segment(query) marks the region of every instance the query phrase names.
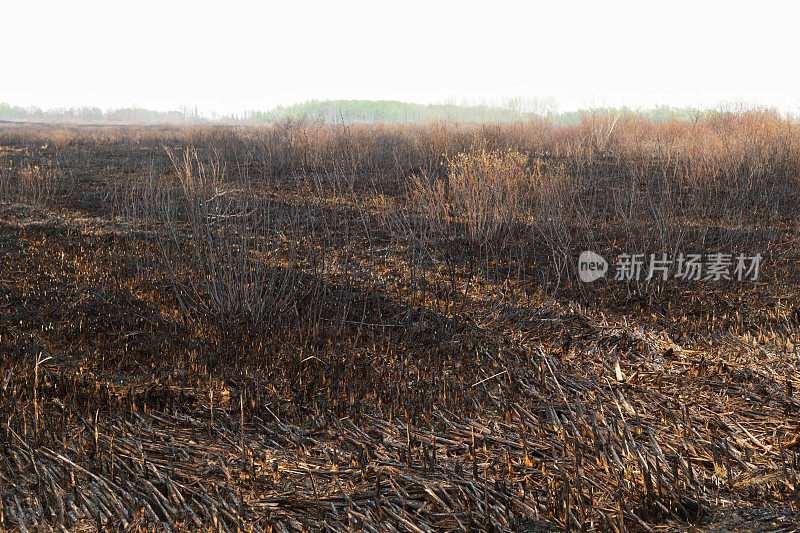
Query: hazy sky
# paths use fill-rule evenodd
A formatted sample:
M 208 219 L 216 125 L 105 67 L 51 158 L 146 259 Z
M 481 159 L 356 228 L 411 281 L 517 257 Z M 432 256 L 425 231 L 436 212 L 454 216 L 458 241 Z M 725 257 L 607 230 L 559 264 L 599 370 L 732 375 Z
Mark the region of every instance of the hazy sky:
M 563 110 L 592 105 L 650 106 L 656 104 L 715 106 L 724 100 L 762 104 L 795 111 L 800 108 L 798 10 L 788 2 L 649 2 L 553 1 L 539 2 L 349 1 L 306 2 L 180 1 L 32 1 L 3 1 L 0 18 L 0 102 L 44 107 L 94 105 L 105 108 L 135 105 L 164 110 L 194 104 L 206 112 L 232 113 L 313 99 L 390 99 L 428 103 L 449 100 L 554 96 Z

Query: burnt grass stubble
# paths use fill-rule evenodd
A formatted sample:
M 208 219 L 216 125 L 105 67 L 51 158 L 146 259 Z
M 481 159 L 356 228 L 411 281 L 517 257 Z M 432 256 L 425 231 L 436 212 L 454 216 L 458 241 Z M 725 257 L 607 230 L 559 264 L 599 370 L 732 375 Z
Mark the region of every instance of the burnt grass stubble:
M 780 130 L 780 118 L 744 114 L 691 125 L 618 124 L 612 137 L 596 116 L 575 129 L 530 125 L 328 126 L 295 122 L 258 128 L 168 128 L 5 125 L 0 133 L 0 530 L 435 531 L 647 531 L 685 529 L 792 530 L 800 520 L 797 468 L 798 422 L 798 143 L 777 135 L 719 153 L 720 143 L 757 119 Z M 573 263 L 586 247 L 605 253 L 713 250 L 764 254 L 758 282 L 578 283 Z M 642 127 L 658 142 L 638 142 Z

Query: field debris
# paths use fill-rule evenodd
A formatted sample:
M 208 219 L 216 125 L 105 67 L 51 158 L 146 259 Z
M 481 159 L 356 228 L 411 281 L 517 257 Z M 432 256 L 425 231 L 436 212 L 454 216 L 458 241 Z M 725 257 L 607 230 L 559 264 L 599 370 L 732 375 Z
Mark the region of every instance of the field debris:
M 784 225 L 771 229 L 754 220 L 745 237 L 712 223 L 660 229 L 658 247 L 694 240 L 761 250 L 770 261 L 760 282 L 582 285 L 565 267 L 578 256 L 559 245 L 567 239 L 580 251 L 581 220 L 556 221 L 546 199 L 583 206 L 567 192 L 581 173 L 609 186 L 592 199 L 613 202 L 612 177 L 636 175 L 647 165 L 627 152 L 630 168 L 601 155 L 567 156 L 563 165 L 503 151 L 462 151 L 450 161 L 467 175 L 474 166 L 513 170 L 503 192 L 528 214 L 507 225 L 493 205 L 468 203 L 489 194 L 479 181 L 459 200 L 426 206 L 421 197 L 451 194 L 434 179 L 406 183 L 366 181 L 355 167 L 279 173 L 275 156 L 238 161 L 230 153 L 257 153 L 246 132 L 171 129 L 144 132 L 96 129 L 90 142 L 77 127 L 65 148 L 43 150 L 49 129 L 6 125 L 0 140 L 15 157 L 52 158 L 73 177 L 46 176 L 47 187 L 33 197 L 17 197 L 9 177 L 0 207 L 0 531 L 541 531 L 796 530 L 800 519 L 800 413 L 798 252 L 790 197 L 785 198 Z M 596 236 L 611 251 L 620 238 L 643 234 L 635 224 L 616 230 L 599 218 Z M 262 182 L 225 173 L 237 165 L 250 177 L 280 175 Z M 519 175 L 537 177 L 536 190 L 523 190 Z M 527 223 L 537 240 L 518 237 Z M 297 154 L 286 152 L 285 164 L 298 164 Z

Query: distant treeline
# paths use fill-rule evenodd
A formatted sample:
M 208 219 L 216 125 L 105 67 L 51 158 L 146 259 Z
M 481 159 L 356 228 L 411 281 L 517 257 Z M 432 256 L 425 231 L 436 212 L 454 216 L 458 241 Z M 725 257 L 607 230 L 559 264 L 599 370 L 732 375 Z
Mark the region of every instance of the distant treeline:
M 177 124 L 205 122 L 210 120 L 200 116 L 196 108 L 185 108 L 179 111 L 158 111 L 136 107 L 103 110 L 97 107 L 86 107 L 58 108 L 45 110 L 37 107 L 22 107 L 0 102 L 0 120 L 11 121 L 38 122 L 97 123 L 132 123 L 155 124 Z
M 342 122 L 373 122 L 396 123 L 419 122 L 438 120 L 448 120 L 462 122 L 504 122 L 517 121 L 526 118 L 526 114 L 510 107 L 482 105 L 468 105 L 438 104 L 428 105 L 386 100 L 375 101 L 363 100 L 337 100 L 321 101 L 314 100 L 286 107 L 279 106 L 268 112 L 256 112 L 251 115 L 251 120 L 271 122 L 289 118 L 305 118 L 329 123 Z
M 353 122 L 413 123 L 443 120 L 459 122 L 512 122 L 536 119 L 546 119 L 557 125 L 578 125 L 587 110 L 558 112 L 550 101 L 511 99 L 500 105 L 478 104 L 420 104 L 386 100 L 332 100 L 320 101 L 314 100 L 290 106 L 279 106 L 269 111 L 253 111 L 240 116 L 202 116 L 195 107 L 172 111 L 158 111 L 135 107 L 109 110 L 92 107 L 61 108 L 44 110 L 37 107 L 23 107 L 0 103 L 0 120 L 35 122 L 177 124 L 217 123 L 234 124 L 271 123 L 294 119 L 326 123 Z M 677 108 L 663 105 L 647 109 L 632 110 L 626 107 L 608 110 L 624 115 L 632 114 L 646 117 L 655 122 L 670 120 L 696 120 L 702 115 L 701 111 L 691 108 Z
M 399 123 L 444 120 L 460 122 L 514 122 L 545 118 L 558 125 L 578 125 L 587 110 L 556 112 L 553 105 L 539 101 L 523 101 L 511 99 L 504 105 L 413 104 L 396 101 L 340 100 L 319 101 L 315 100 L 290 106 L 279 106 L 268 112 L 253 112 L 247 118 L 255 122 L 274 122 L 289 118 L 294 119 L 307 119 L 329 123 L 340 122 L 374 122 Z M 688 108 L 675 108 L 668 106 L 657 106 L 651 109 L 633 110 L 625 107 L 613 110 L 622 114 L 636 114 L 645 116 L 656 122 L 661 122 L 672 119 L 683 120 L 695 120 L 702 114 L 699 110 Z

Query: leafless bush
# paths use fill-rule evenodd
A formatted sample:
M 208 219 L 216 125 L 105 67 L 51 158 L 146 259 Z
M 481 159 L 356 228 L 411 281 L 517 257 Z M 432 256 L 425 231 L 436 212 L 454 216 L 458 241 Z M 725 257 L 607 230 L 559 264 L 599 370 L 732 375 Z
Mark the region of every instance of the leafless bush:
M 529 191 L 533 179 L 527 164 L 527 156 L 515 151 L 498 152 L 480 149 L 467 153 L 459 154 L 449 162 L 448 188 L 453 209 L 462 219 L 466 227 L 468 236 L 473 243 L 484 245 L 493 240 L 506 237 L 526 221 L 526 216 L 529 211 L 530 196 Z
M 170 152 L 169 156 L 174 166 L 174 180 L 170 185 L 158 180 L 150 180 L 147 192 L 150 212 L 167 233 L 167 238 L 158 239 L 162 263 L 185 314 L 200 323 L 212 322 L 222 340 L 243 330 L 248 335 L 264 334 L 291 314 L 301 289 L 296 265 L 297 259 L 295 246 L 298 241 L 298 220 L 290 212 L 271 201 L 256 198 L 244 183 L 238 184 L 244 188 L 234 189 L 225 179 L 225 168 L 217 159 L 204 160 L 193 150 L 187 150 L 180 156 Z
M 4 200 L 28 204 L 40 207 L 53 203 L 54 197 L 65 193 L 69 190 L 69 181 L 64 173 L 51 159 L 39 164 L 34 164 L 27 160 L 15 167 L 12 162 L 4 160 L 0 162 L 0 197 Z
M 525 224 L 530 213 L 530 189 L 533 184 L 533 177 L 527 163 L 527 156 L 513 151 L 498 152 L 481 148 L 458 154 L 447 162 L 447 176 L 443 179 L 425 172 L 410 176 L 404 186 L 404 200 L 402 204 L 382 197 L 382 217 L 386 226 L 394 235 L 404 238 L 434 243 L 445 237 L 464 237 L 476 245 L 483 246 L 509 236 L 520 226 Z
M 591 150 L 600 153 L 605 152 L 611 145 L 613 135 L 620 116 L 618 112 L 603 110 L 594 110 L 585 114 L 582 118 L 582 127 L 585 131 L 585 137 Z
M 10 162 L 5 154 L 0 158 L 0 200 L 7 201 L 11 199 L 12 192 L 16 186 L 12 175 L 12 162 Z
M 534 237 L 541 240 L 550 257 L 551 270 L 556 286 L 567 283 L 574 276 L 573 259 L 577 250 L 589 240 L 593 239 L 594 222 L 586 219 L 586 214 L 580 202 L 581 196 L 580 181 L 560 164 L 545 170 L 540 160 L 532 176 L 531 193 L 531 211 L 532 225 L 535 230 Z
M 51 163 L 44 167 L 28 163 L 18 171 L 17 190 L 17 196 L 20 201 L 36 205 L 42 205 L 51 198 L 55 191 L 56 187 L 56 180 L 54 171 Z

